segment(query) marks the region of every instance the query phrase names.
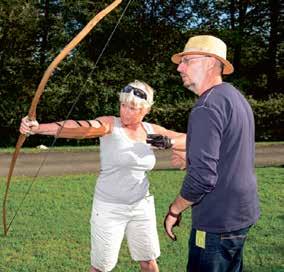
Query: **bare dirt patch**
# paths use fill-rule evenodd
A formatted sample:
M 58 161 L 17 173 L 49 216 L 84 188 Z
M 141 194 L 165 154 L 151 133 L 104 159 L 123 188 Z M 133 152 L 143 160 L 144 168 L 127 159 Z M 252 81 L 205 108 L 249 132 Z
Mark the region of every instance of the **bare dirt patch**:
M 14 173 L 15 176 L 35 176 L 40 168 L 38 175 L 41 176 L 52 176 L 73 174 L 94 173 L 98 173 L 100 168 L 99 157 L 99 153 L 95 151 L 73 152 L 57 152 L 41 151 L 43 152 L 33 154 L 29 153 L 23 153 L 19 156 Z M 256 166 L 260 167 L 263 166 L 284 166 L 284 144 L 274 144 L 270 145 L 261 145 L 256 147 Z M 155 151 L 157 158 L 157 163 L 155 169 L 174 169 L 170 164 L 171 152 L 167 151 L 160 150 Z M 7 176 L 8 171 L 12 155 L 10 154 L 0 154 L 0 176 Z

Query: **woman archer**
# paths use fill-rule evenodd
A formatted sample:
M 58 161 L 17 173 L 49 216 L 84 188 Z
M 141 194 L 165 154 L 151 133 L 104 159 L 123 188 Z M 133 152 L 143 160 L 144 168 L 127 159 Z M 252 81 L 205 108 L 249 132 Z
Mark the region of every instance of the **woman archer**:
M 121 90 L 119 99 L 120 103 L 120 116 L 102 116 L 92 120 L 83 120 L 79 121 L 69 120 L 58 122 L 40 124 L 36 121 L 29 121 L 27 117 L 23 118 L 19 131 L 24 134 L 31 134 L 53 135 L 60 138 L 74 138 L 78 139 L 100 137 L 100 150 L 101 170 L 96 184 L 90 221 L 91 227 L 91 272 L 106 271 L 111 271 L 117 263 L 120 248 L 124 235 L 126 238 L 132 259 L 140 263 L 141 271 L 154 272 L 159 271 L 156 260 L 160 254 L 159 240 L 156 225 L 154 198 L 149 191 L 149 183 L 146 172 L 153 169 L 156 161 L 154 153 L 151 147 L 147 142 L 155 146 L 166 148 L 174 148 L 185 147 L 185 134 L 175 132 L 154 124 L 143 122 L 144 116 L 148 114 L 153 104 L 153 90 L 147 83 L 136 80 L 127 85 Z M 155 138 L 155 134 L 162 135 Z

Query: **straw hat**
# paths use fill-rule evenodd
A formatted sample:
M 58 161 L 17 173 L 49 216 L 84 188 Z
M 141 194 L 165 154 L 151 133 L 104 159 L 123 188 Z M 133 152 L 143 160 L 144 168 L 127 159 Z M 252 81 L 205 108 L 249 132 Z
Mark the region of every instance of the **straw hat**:
M 198 35 L 200 36 L 195 36 L 189 39 L 185 46 L 184 51 L 173 55 L 171 59 L 173 63 L 179 64 L 183 55 L 205 55 L 214 57 L 220 61 L 224 64 L 224 67 L 223 74 L 231 74 L 234 70 L 234 69 L 231 63 L 227 60 L 226 61 L 227 46 L 222 40 L 210 35 Z

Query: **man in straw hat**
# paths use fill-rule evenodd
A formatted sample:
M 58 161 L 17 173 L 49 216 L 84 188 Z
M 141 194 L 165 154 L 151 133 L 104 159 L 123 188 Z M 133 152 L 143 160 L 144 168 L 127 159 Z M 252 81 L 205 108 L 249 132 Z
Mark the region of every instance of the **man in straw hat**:
M 221 40 L 211 35 L 200 35 L 189 39 L 183 52 L 172 55 L 172 61 L 178 65 L 177 70 L 180 74 L 184 85 L 200 97 L 192 109 L 189 117 L 186 148 L 186 156 L 182 158 L 181 154 L 176 152 L 172 158 L 175 165 L 186 163 L 187 172 L 179 195 L 170 206 L 169 211 L 165 218 L 165 229 L 170 238 L 177 239 L 172 230 L 180 222 L 182 210 L 192 207 L 192 227 L 189 242 L 189 253 L 187 271 L 194 272 L 198 271 L 202 272 L 243 271 L 243 249 L 246 237 L 250 227 L 255 224 L 259 216 L 259 209 L 256 178 L 254 172 L 255 145 L 254 138 L 255 133 L 253 112 L 245 97 L 235 88 L 230 84 L 222 81 L 222 74 L 226 75 L 232 73 L 234 69 L 232 65 L 226 58 L 226 44 Z

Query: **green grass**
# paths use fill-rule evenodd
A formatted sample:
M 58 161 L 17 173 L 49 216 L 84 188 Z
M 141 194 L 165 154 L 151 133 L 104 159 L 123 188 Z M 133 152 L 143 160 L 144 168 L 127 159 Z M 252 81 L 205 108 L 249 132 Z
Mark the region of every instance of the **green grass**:
M 31 153 L 50 152 L 80 152 L 97 151 L 99 150 L 99 146 L 97 145 L 93 145 L 89 146 L 61 146 L 53 147 L 47 150 L 43 150 L 36 147 L 22 147 L 21 149 L 21 153 Z M 0 148 L 0 154 L 10 154 L 14 153 L 15 149 L 15 147 L 10 147 L 8 148 Z
M 90 175 L 37 178 L 29 194 L 23 204 L 11 227 L 7 238 L 0 234 L 0 272 L 63 271 L 88 271 L 89 265 L 89 220 L 95 181 L 95 177 Z M 245 272 L 276 272 L 284 271 L 284 216 L 283 212 L 284 202 L 283 198 L 284 192 L 284 168 L 269 168 L 258 168 L 257 172 L 261 205 L 261 218 L 256 226 L 251 229 L 245 250 Z M 178 193 L 184 173 L 180 171 L 164 171 L 155 171 L 150 174 L 151 190 L 155 197 L 158 226 L 161 248 L 161 255 L 158 261 L 161 272 L 176 272 L 185 271 L 187 256 L 187 244 L 188 230 L 190 226 L 190 212 L 185 212 L 181 227 L 175 230 L 179 241 L 171 242 L 165 235 L 163 229 L 163 219 L 169 204 Z M 24 194 L 31 182 L 31 178 L 20 177 L 12 179 L 11 192 L 9 199 L 9 219 L 11 219 L 11 212 L 17 208 Z M 124 241 L 120 255 L 118 264 L 114 272 L 139 271 L 137 263 L 133 262 L 129 256 L 126 244 Z M 5 184 L 5 178 L 0 178 L 0 195 L 3 196 Z

